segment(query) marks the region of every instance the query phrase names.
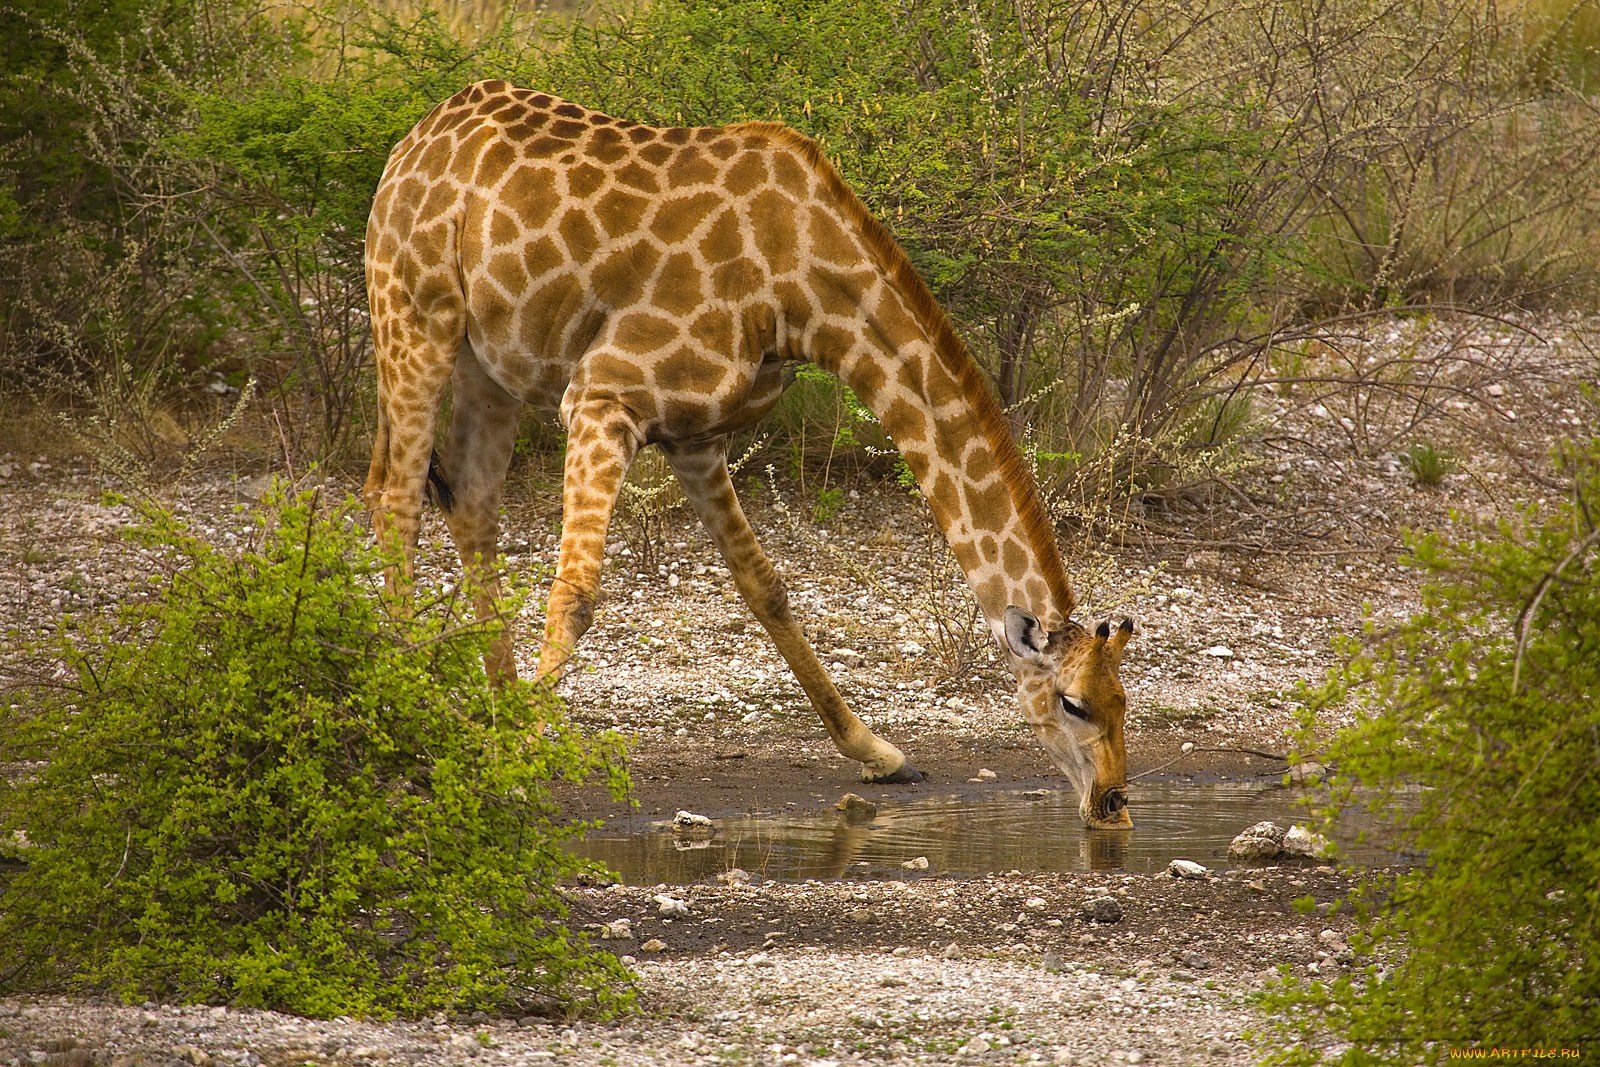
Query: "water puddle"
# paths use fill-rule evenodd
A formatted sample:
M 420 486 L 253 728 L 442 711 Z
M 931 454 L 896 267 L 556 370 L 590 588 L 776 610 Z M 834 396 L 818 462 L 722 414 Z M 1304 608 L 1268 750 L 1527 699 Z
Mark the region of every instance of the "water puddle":
M 801 817 L 778 814 L 718 819 L 711 840 L 684 840 L 665 822 L 640 833 L 616 834 L 597 830 L 578 846 L 578 852 L 603 862 L 630 884 L 690 884 L 714 880 L 718 874 L 736 867 L 772 880 L 904 877 L 904 862 L 926 856 L 929 874 L 976 876 L 1002 871 L 1160 871 L 1174 858 L 1189 859 L 1214 868 L 1231 867 L 1226 851 L 1234 835 L 1259 820 L 1307 823 L 1309 814 L 1295 802 L 1304 793 L 1278 785 L 1227 782 L 1201 783 L 1172 781 L 1139 783 L 1132 799 L 1133 830 L 1091 832 L 1082 827 L 1072 791 L 999 792 L 983 797 L 934 797 L 903 804 L 883 803 L 870 823 L 849 824 L 837 813 Z M 1393 862 L 1397 856 L 1375 844 L 1355 841 L 1364 821 L 1355 816 L 1336 830 L 1341 860 L 1367 866 Z

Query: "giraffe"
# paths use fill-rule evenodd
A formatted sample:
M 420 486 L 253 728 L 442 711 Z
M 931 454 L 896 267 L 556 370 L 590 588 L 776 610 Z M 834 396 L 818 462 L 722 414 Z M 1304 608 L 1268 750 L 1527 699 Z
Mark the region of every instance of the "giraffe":
M 536 675 L 554 685 L 594 614 L 608 525 L 630 462 L 643 445 L 659 446 L 747 603 L 793 671 L 838 750 L 875 782 L 913 782 L 923 776 L 897 747 L 874 734 L 846 704 L 791 614 L 784 585 L 752 532 L 731 484 L 727 461 L 730 434 L 767 414 L 786 385 L 785 365 L 809 361 L 840 377 L 880 419 L 908 464 L 1015 675 L 1022 714 L 1077 791 L 1086 826 L 1128 827 L 1121 658 L 1134 624 L 1088 628 L 1070 619 L 1075 603 L 1046 510 L 985 378 L 905 254 L 806 137 L 780 124 L 758 122 L 711 128 L 657 128 L 617 119 L 543 93 L 486 80 L 435 107 L 392 151 L 374 199 L 366 239 L 366 267 L 379 395 L 379 422 L 365 493 L 378 536 L 404 548 L 391 589 L 409 590 L 425 489 L 432 485 L 483 612 L 493 608 L 500 497 L 523 405 L 556 409 L 567 432 L 560 545 Z M 491 677 L 515 677 L 509 628 L 485 656 Z M 438 408 L 448 384 L 452 411 L 440 454 L 434 452 Z

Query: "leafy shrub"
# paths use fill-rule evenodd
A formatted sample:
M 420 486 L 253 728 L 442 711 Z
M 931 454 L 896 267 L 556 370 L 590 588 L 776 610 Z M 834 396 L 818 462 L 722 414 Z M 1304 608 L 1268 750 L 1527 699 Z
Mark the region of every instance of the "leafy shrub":
M 208 184 L 220 218 L 207 234 L 213 252 L 224 256 L 225 275 L 240 294 L 239 324 L 250 326 L 260 353 L 252 368 L 275 403 L 304 414 L 282 422 L 291 448 L 304 459 L 328 458 L 350 442 L 364 389 L 370 389 L 370 330 L 363 265 L 366 220 L 389 151 L 430 108 L 485 72 L 483 63 L 498 70 L 513 63 L 504 34 L 487 36 L 471 46 L 448 30 L 438 12 L 426 11 L 404 24 L 358 7 L 350 24 L 321 25 L 312 36 L 321 46 L 271 78 L 253 80 L 190 96 L 184 125 L 165 145 L 178 161 Z
M 1068 409 L 1055 405 L 1039 421 L 1055 451 L 1061 426 L 1078 435 L 1108 376 L 1132 376 L 1119 420 L 1146 430 L 1170 420 L 1174 395 L 1188 386 L 1190 359 L 1210 350 L 1277 241 L 1253 219 L 1262 196 L 1275 196 L 1276 170 L 1264 153 L 1272 120 L 1213 84 L 1202 93 L 1148 91 L 1166 74 L 1159 38 L 1183 38 L 1181 6 L 1060 0 L 1024 8 L 950 0 L 911 6 L 876 0 L 742 0 L 718 6 L 667 0 L 623 20 L 573 26 L 543 69 L 544 87 L 613 113 L 660 124 L 715 124 L 756 119 L 785 121 L 816 138 L 872 211 L 889 225 L 963 330 L 1020 427 L 1068 377 Z M 1139 47 L 1122 43 L 1137 31 Z
M 381 603 L 381 559 L 345 509 L 324 514 L 313 496 L 271 496 L 246 549 L 234 554 L 211 547 L 168 514 L 147 507 L 132 536 L 160 559 L 167 574 L 111 618 L 66 619 L 52 651 L 65 680 L 23 692 L 0 712 L 0 758 L 28 769 L 0 785 L 0 836 L 26 864 L 0 891 L 0 977 L 17 988 L 104 987 L 126 998 L 157 997 L 266 1007 L 310 1015 L 417 1013 L 443 1008 L 590 1004 L 605 1009 L 626 1001 L 621 965 L 566 931 L 559 880 L 593 868 L 562 849 L 584 826 L 562 822 L 548 787 L 552 779 L 600 779 L 618 796 L 627 788 L 616 736 L 583 742 L 549 694 L 525 684 L 493 690 L 481 666 L 487 628 L 458 621 L 451 600 L 423 605 L 412 619 L 394 619 Z
M 1328 982 L 1290 982 L 1269 997 L 1297 1046 L 1281 1062 L 1318 1063 L 1325 1034 L 1347 1048 L 1335 1059 L 1344 1064 L 1442 1062 L 1452 1046 L 1544 1047 L 1595 1038 L 1600 1015 L 1600 665 L 1600 438 L 1593 437 L 1570 456 L 1575 483 L 1570 499 L 1544 512 L 1532 507 L 1488 537 L 1471 530 L 1463 541 L 1432 535 L 1413 540 L 1414 561 L 1432 574 L 1421 613 L 1383 634 L 1369 624 L 1366 646 L 1351 640 L 1348 664 L 1309 705 L 1300 741 L 1313 746 L 1320 715 L 1338 702 L 1354 700 L 1364 717 L 1338 735 L 1325 753 L 1339 765 L 1328 811 L 1364 802 L 1408 850 L 1426 856 L 1420 867 L 1371 879 L 1356 900 L 1366 929 L 1352 945 L 1370 961 L 1363 969 Z M 1398 805 L 1397 793 L 1418 786 L 1415 805 Z
M 1258 387 L 1260 366 L 1327 327 L 1316 319 L 1434 300 L 1477 307 L 1586 298 L 1594 290 L 1600 223 L 1600 123 L 1593 122 L 1594 0 L 1501 6 L 1452 1 L 1431 7 L 1344 0 L 1306 10 L 1280 0 L 1195 4 L 1164 0 L 1050 0 L 1027 4 L 869 0 L 662 0 L 533 24 L 500 2 L 437 11 L 426 4 L 322 5 L 268 20 L 249 0 L 106 4 L 100 17 L 71 24 L 71 4 L 39 0 L 28 17 L 0 12 L 13 41 L 0 55 L 0 158 L 25 161 L 0 183 L 0 374 L 30 385 L 63 366 L 113 396 L 149 381 L 158 401 L 213 367 L 258 384 L 291 465 L 340 453 L 359 432 L 370 340 L 360 259 L 366 208 L 389 149 L 430 106 L 477 77 L 507 77 L 634 119 L 672 125 L 778 119 L 815 136 L 871 209 L 893 229 L 988 371 L 1015 428 L 1042 454 L 1077 457 L 1044 474 L 1045 489 L 1099 507 L 1098 495 L 1181 480 L 1149 456 L 1212 450 L 1196 405 Z M 833 456 L 839 407 L 801 404 L 807 451 Z M 162 404 L 125 404 L 124 426 Z M 479 34 L 462 14 L 505 19 Z
M 0 8 L 0 259 L 0 378 L 55 387 L 54 376 L 104 377 L 128 363 L 134 377 L 175 362 L 191 372 L 225 330 L 227 308 L 217 306 L 221 291 L 207 275 L 212 258 L 204 228 L 216 207 L 209 184 L 186 168 L 180 174 L 162 142 L 184 126 L 190 98 L 235 78 L 245 82 L 284 61 L 283 35 L 276 24 L 265 25 L 249 0 L 113 0 L 88 6 L 59 0 L 33 0 Z

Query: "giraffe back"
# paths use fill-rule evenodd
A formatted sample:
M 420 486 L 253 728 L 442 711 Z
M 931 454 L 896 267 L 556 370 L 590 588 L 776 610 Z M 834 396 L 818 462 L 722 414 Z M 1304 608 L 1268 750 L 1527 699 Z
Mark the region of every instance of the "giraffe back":
M 621 392 L 657 438 L 718 431 L 752 403 L 776 400 L 776 375 L 760 376 L 761 364 L 789 358 L 809 313 L 848 299 L 848 287 L 828 277 L 862 271 L 868 250 L 817 194 L 827 190 L 814 145 L 780 124 L 758 123 L 706 128 L 656 128 L 610 117 L 545 94 L 490 81 L 471 86 L 436 108 L 394 149 L 375 198 L 368 231 L 368 279 L 375 329 L 426 332 L 441 346 L 465 340 L 489 374 L 515 397 L 554 406 L 573 383 Z

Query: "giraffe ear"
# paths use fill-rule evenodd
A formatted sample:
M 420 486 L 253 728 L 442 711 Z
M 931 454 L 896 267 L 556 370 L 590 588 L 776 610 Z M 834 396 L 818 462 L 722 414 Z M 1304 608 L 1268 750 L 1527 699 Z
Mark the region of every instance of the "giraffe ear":
M 1133 620 L 1129 618 L 1124 618 L 1115 631 L 1111 634 L 1108 647 L 1119 654 L 1128 641 L 1133 635 L 1135 631 Z
M 1037 618 L 1029 612 L 1015 606 L 1009 606 L 1006 611 L 1004 625 L 1006 643 L 1011 654 L 1024 661 L 1036 664 L 1042 663 L 1049 635 Z

